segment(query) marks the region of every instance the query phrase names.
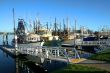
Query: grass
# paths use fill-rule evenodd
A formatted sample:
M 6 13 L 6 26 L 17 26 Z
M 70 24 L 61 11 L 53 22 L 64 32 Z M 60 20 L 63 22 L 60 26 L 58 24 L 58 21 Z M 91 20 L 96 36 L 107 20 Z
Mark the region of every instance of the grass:
M 62 69 L 54 71 L 53 73 L 110 73 L 108 72 L 107 71 L 96 68 L 84 66 L 73 64 L 69 64 L 68 66 Z
M 105 52 L 101 52 L 91 56 L 91 57 L 88 58 L 90 59 L 98 60 L 110 62 L 110 50 L 109 50 Z

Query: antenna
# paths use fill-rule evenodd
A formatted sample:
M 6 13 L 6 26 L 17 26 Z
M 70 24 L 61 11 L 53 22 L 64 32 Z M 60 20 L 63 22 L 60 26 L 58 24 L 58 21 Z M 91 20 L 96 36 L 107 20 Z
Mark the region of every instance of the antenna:
M 30 31 L 31 33 L 32 23 L 31 25 L 31 20 L 29 20 L 30 27 Z
M 50 19 L 50 29 L 49 27 L 50 31 L 52 27 L 51 26 L 51 16 Z
M 36 33 L 38 33 L 38 25 L 39 17 L 39 13 L 37 11 L 37 17 L 35 23 L 36 21 Z
M 60 23 L 60 33 L 61 31 L 61 21 Z
M 37 13 L 37 23 L 39 20 L 39 13 Z
M 64 32 L 65 30 L 65 22 L 63 18 L 63 22 Z
M 48 29 L 48 21 L 46 25 L 47 27 L 47 31 Z
M 74 33 L 76 33 L 76 18 L 75 20 L 75 24 L 74 29 Z
M 38 22 L 36 18 L 36 33 L 38 33 Z
M 69 31 L 69 27 L 68 20 L 68 16 L 67 18 L 67 31 Z
M 36 30 L 35 21 L 33 21 L 34 26 L 33 30 L 34 28 L 34 34 Z
M 57 28 L 56 17 L 55 20 L 54 26 L 55 30 L 53 31 L 55 31 L 55 35 L 57 35 Z
M 65 27 L 65 22 L 63 18 L 63 27 L 64 25 L 63 33 L 65 37 L 65 29 L 66 25 Z
M 62 33 L 61 26 L 61 21 L 60 24 L 60 29 L 59 34 L 61 38 L 61 31 Z
M 76 46 L 76 42 L 75 44 L 76 38 L 76 20 L 75 18 L 75 22 L 74 31 L 74 46 Z
M 69 27 L 68 20 L 68 16 L 67 18 L 67 35 L 69 38 Z

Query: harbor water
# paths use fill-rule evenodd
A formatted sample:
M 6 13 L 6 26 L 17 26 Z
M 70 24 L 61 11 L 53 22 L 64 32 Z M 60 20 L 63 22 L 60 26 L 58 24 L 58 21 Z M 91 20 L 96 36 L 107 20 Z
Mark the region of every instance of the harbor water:
M 33 69 L 29 69 L 31 68 L 21 62 L 22 61 L 18 60 L 17 59 L 10 56 L 5 52 L 4 51 L 0 49 L 0 73 L 39 73 L 39 70 L 47 70 L 47 72 L 51 72 L 60 68 L 67 66 L 67 63 L 59 61 L 51 60 L 51 63 L 48 59 L 44 61 L 45 62 L 41 64 L 41 68 L 37 67 L 36 70 L 36 71 L 31 70 Z M 1 34 L 0 36 L 0 45 L 4 44 L 3 43 L 3 40 Z M 11 45 L 11 41 L 13 38 L 13 36 L 9 36 L 9 40 L 8 38 L 9 42 L 10 46 Z
M 22 64 L 22 66 L 19 65 L 17 70 L 16 68 L 16 64 L 19 64 L 19 61 L 15 60 L 17 59 L 10 56 L 5 52 L 3 50 L 2 51 L 0 47 L 0 73 L 35 73 L 33 71 L 28 68 L 25 64 Z M 13 35 L 9 35 L 8 38 L 8 42 L 10 46 L 11 44 L 11 40 L 13 39 Z M 4 44 L 3 43 L 3 37 L 4 36 L 0 35 L 0 45 Z
M 0 73 L 15 73 L 16 71 L 16 64 L 15 66 L 16 62 L 15 64 L 15 59 L 9 56 L 4 52 L 0 49 Z

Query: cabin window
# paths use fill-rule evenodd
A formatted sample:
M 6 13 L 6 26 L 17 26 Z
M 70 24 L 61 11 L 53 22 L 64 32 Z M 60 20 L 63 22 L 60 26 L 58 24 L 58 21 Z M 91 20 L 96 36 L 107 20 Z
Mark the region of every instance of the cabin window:
M 35 40 L 36 40 L 35 36 L 34 39 Z
M 39 38 L 37 38 L 37 41 L 39 41 Z
M 40 38 L 37 38 L 38 41 L 40 41 Z
M 30 38 L 27 39 L 30 40 Z

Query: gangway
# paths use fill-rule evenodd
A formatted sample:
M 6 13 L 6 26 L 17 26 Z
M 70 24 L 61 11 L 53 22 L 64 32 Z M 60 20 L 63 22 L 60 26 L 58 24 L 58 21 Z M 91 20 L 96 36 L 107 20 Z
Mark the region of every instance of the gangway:
M 19 44 L 17 50 L 18 48 L 18 53 L 22 54 L 33 55 L 31 56 L 36 56 L 44 58 L 52 59 L 57 60 L 70 61 L 70 59 L 73 57 L 69 57 L 69 55 L 66 48 L 60 47 L 54 47 L 40 46 L 29 46 L 31 45 L 27 46 L 29 45 L 26 46 L 26 44 L 22 45 Z M 74 48 L 73 47 L 73 51 L 75 55 L 74 54 L 75 57 L 73 58 L 77 58 L 80 59 L 80 57 L 76 49 Z

